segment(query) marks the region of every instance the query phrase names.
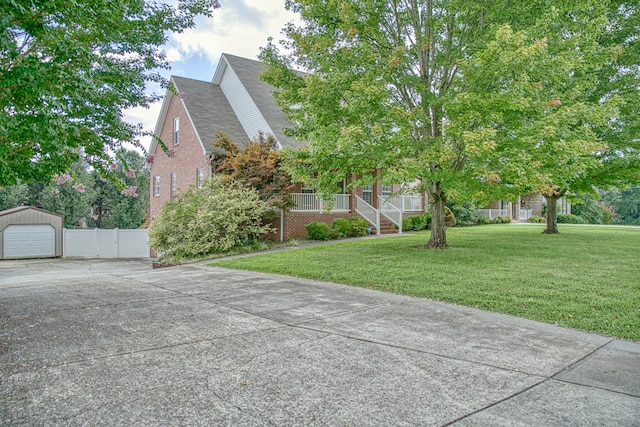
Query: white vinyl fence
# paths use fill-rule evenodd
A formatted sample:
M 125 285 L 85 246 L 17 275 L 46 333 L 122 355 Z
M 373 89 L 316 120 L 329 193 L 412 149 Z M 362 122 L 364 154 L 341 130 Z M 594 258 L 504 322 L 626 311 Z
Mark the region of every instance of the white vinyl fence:
M 98 258 L 146 258 L 150 257 L 150 251 L 148 243 L 148 235 L 146 229 L 133 229 L 129 230 L 123 229 L 64 229 L 63 244 L 63 256 L 75 257 Z

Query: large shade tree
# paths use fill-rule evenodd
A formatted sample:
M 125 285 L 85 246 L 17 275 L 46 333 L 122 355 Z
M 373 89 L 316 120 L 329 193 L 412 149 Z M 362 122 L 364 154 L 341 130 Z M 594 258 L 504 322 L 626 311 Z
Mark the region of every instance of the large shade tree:
M 547 200 L 547 218 L 545 234 L 557 233 L 557 200 L 566 195 L 591 192 L 595 193 L 596 187 L 622 183 L 638 173 L 632 166 L 640 153 L 637 140 L 623 137 L 620 132 L 627 132 L 621 122 L 620 106 L 628 100 L 637 98 L 640 82 L 635 75 L 636 90 L 615 91 L 602 83 L 603 76 L 622 68 L 620 59 L 627 55 L 623 45 L 605 40 L 612 25 L 609 14 L 611 5 L 606 2 L 591 4 L 585 2 L 565 10 L 553 7 L 530 27 L 516 36 L 539 45 L 539 51 L 529 65 L 528 81 L 517 100 L 528 105 L 527 114 L 514 123 L 504 122 L 507 137 L 516 139 L 530 185 L 520 188 L 540 192 Z M 492 42 L 471 61 L 474 67 L 466 76 L 466 84 L 482 78 L 484 90 L 492 95 L 503 91 L 502 87 L 518 61 L 520 48 L 505 46 L 505 31 L 500 31 L 497 42 Z M 495 68 L 506 57 L 508 69 Z M 514 163 L 514 155 L 505 158 Z M 516 82 L 509 82 L 512 88 Z
M 322 190 L 328 191 L 347 172 L 366 177 L 376 170 L 383 183 L 418 182 L 418 190 L 427 192 L 431 202 L 432 232 L 426 247 L 447 247 L 443 208 L 449 199 L 485 201 L 494 197 L 508 197 L 544 184 L 536 169 L 542 163 L 528 152 L 535 147 L 538 157 L 548 154 L 537 145 L 535 134 L 558 105 L 553 91 L 563 90 L 576 59 L 564 50 L 577 48 L 561 41 L 561 35 L 578 29 L 569 2 L 552 9 L 551 1 L 509 2 L 414 0 L 358 0 L 328 2 L 316 0 L 290 0 L 286 5 L 301 15 L 303 26 L 288 25 L 283 43 L 289 53 L 282 54 L 272 42 L 262 52 L 261 58 L 271 66 L 262 78 L 277 88 L 277 100 L 297 126 L 290 134 L 310 142 L 309 149 L 291 154 L 290 171 L 295 179 L 311 179 Z M 599 109 L 599 99 L 581 110 L 584 97 L 564 98 L 567 115 L 579 122 L 595 116 L 600 124 L 607 113 Z M 601 2 L 581 1 L 580 18 L 591 9 L 599 20 L 610 9 L 597 7 Z M 538 29 L 546 21 L 557 25 L 558 39 L 546 40 Z M 579 146 L 585 154 L 604 148 L 594 137 Z M 576 128 L 557 123 L 578 140 Z M 290 68 L 301 68 L 311 74 L 302 77 Z M 598 35 L 589 34 L 587 42 L 598 42 Z M 552 80 L 544 79 L 547 72 L 552 72 Z
M 157 71 L 169 66 L 161 47 L 166 42 L 169 32 L 178 32 L 194 26 L 197 15 L 207 15 L 220 4 L 215 0 L 179 0 L 170 3 L 142 0 L 94 0 L 88 1 L 66 0 L 13 0 L 0 2 L 0 186 L 12 185 L 18 182 L 47 181 L 55 175 L 66 171 L 81 158 L 97 169 L 108 170 L 111 155 L 125 142 L 134 142 L 142 133 L 142 129 L 123 120 L 123 109 L 139 106 L 147 106 L 159 97 L 146 91 L 147 82 L 166 83 Z

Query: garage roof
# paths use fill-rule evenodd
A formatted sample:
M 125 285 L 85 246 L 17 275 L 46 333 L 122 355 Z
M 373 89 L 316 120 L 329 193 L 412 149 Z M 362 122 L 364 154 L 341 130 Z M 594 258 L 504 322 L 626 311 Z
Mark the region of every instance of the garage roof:
M 60 217 L 63 217 L 63 215 L 47 211 L 37 208 L 30 206 L 20 206 L 18 207 L 9 209 L 2 211 L 0 211 L 0 216 L 3 216 L 31 209 L 31 210 L 35 210 L 43 213 L 52 215 Z

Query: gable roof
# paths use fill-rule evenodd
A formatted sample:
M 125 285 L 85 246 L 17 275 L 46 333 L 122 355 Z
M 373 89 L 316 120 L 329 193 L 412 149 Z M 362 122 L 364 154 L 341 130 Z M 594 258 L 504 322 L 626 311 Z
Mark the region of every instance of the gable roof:
M 224 58 L 234 71 L 249 93 L 252 99 L 273 131 L 274 135 L 283 147 L 300 147 L 301 143 L 283 134 L 283 128 L 294 127 L 293 123 L 287 120 L 283 112 L 277 105 L 273 96 L 274 88 L 268 84 L 260 80 L 260 74 L 265 70 L 266 66 L 261 62 L 240 57 L 228 54 L 223 54 L 223 60 Z M 218 76 L 218 72 L 214 77 L 214 84 Z
M 212 145 L 215 134 L 220 130 L 228 134 L 234 142 L 241 144 L 245 142 L 247 136 L 220 87 L 209 82 L 186 78 L 173 76 L 172 80 L 178 92 L 185 94 L 181 100 L 196 132 L 205 153 L 210 153 L 213 149 Z
M 215 150 L 212 146 L 214 135 L 220 130 L 228 134 L 235 143 L 244 144 L 249 138 L 220 86 L 221 81 L 227 67 L 231 68 L 236 74 L 267 123 L 280 145 L 284 147 L 300 147 L 301 143 L 284 135 L 282 128 L 294 126 L 286 118 L 284 114 L 276 104 L 273 95 L 273 87 L 261 81 L 259 77 L 265 67 L 261 62 L 223 53 L 213 78 L 212 83 L 183 77 L 172 76 L 171 80 L 176 88 L 177 92 L 184 95 L 179 97 L 197 135 L 204 154 L 208 154 Z M 168 107 L 175 94 L 168 90 L 164 100 L 154 133 L 155 136 L 159 136 L 166 118 Z M 150 153 L 155 152 L 158 142 L 154 139 L 151 144 Z
M 53 212 L 50 212 L 45 210 L 30 206 L 17 206 L 19 207 L 11 208 L 6 210 L 0 211 L 0 216 L 3 216 L 12 214 L 27 210 L 32 210 L 59 217 L 62 218 L 64 216 Z

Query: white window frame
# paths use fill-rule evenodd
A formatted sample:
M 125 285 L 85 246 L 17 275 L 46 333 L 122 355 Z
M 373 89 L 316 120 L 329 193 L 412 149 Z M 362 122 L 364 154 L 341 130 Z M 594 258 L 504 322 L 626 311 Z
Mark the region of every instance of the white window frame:
M 175 117 L 173 120 L 173 144 L 174 146 L 179 145 L 179 134 L 180 122 L 179 117 Z
M 196 180 L 196 187 L 198 188 L 202 188 L 203 186 L 205 173 L 204 172 L 204 168 L 199 168 L 197 169 Z
M 364 184 L 362 188 L 362 198 L 363 200 L 371 205 L 373 205 L 373 185 L 371 184 Z
M 160 176 L 154 176 L 154 196 L 160 196 Z
M 171 173 L 171 190 L 170 194 L 172 199 L 175 198 L 175 197 L 177 193 L 177 176 L 175 172 L 173 173 Z

